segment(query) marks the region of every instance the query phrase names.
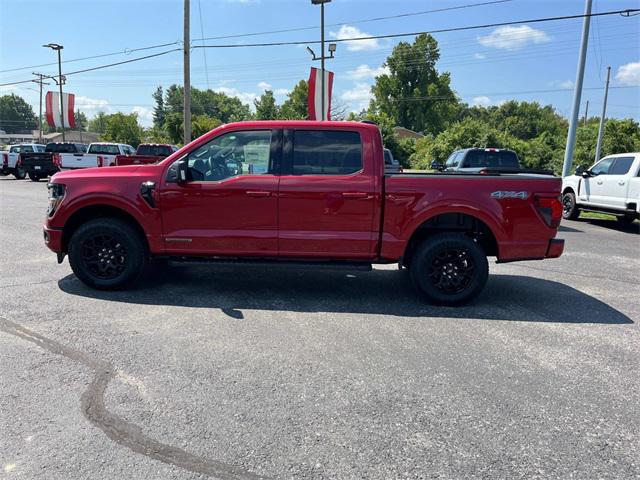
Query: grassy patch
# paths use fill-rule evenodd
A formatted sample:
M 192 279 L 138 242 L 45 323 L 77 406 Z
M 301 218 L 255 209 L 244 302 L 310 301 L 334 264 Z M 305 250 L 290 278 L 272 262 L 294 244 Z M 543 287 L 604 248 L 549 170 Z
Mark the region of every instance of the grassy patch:
M 582 211 L 580 214 L 580 218 L 587 219 L 609 220 L 613 221 L 616 220 L 616 216 L 611 214 L 595 212 Z

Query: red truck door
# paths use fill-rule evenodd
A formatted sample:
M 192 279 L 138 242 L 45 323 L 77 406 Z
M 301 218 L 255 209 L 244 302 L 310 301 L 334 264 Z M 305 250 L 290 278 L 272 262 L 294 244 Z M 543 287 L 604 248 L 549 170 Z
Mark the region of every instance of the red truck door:
M 367 130 L 339 129 L 333 124 L 325 129 L 321 127 L 286 129 L 283 153 L 283 168 L 278 196 L 279 202 L 279 256 L 288 257 L 365 259 L 373 257 L 377 227 L 374 223 L 377 181 L 372 140 Z
M 167 253 L 228 255 L 237 256 L 277 256 L 277 203 L 279 159 L 282 133 L 278 130 L 240 130 L 224 133 L 192 151 L 188 155 L 190 181 L 180 184 L 175 181 L 175 166 L 170 167 L 160 193 L 164 243 Z

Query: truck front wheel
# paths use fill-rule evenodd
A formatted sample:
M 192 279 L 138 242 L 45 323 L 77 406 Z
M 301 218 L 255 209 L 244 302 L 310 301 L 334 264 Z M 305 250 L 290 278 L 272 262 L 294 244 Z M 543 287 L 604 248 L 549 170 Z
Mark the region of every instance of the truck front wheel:
M 580 210 L 577 205 L 576 200 L 575 193 L 569 191 L 564 194 L 562 198 L 563 208 L 563 218 L 567 220 L 577 220 L 580 214 Z
M 81 281 L 90 287 L 103 290 L 113 290 L 126 288 L 135 282 L 145 269 L 148 259 L 147 249 L 144 241 L 139 232 L 126 222 L 113 218 L 103 218 L 90 221 L 80 226 L 73 234 L 69 243 L 69 259 L 72 270 Z
M 413 256 L 410 267 L 410 274 L 414 284 L 430 303 L 445 305 L 458 305 L 466 303 L 478 296 L 486 284 L 488 277 L 488 263 L 485 253 L 481 247 L 470 238 L 462 234 L 450 233 L 443 233 L 428 237 L 418 248 Z
M 21 180 L 25 178 L 26 177 L 26 173 L 24 169 L 19 167 L 16 167 L 13 173 L 13 174 L 16 179 Z

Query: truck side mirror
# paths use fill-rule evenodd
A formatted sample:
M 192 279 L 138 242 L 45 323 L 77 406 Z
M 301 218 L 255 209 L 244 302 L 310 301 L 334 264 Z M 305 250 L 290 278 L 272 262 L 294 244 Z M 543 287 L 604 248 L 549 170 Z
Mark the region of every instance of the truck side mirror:
M 188 162 L 186 158 L 177 161 L 177 184 L 183 184 L 189 182 L 189 175 Z
M 585 168 L 583 165 L 579 165 L 576 169 L 575 171 L 575 175 L 579 176 L 583 176 L 583 175 L 585 172 Z
M 445 170 L 444 169 L 444 165 L 441 162 L 435 161 L 433 161 L 430 166 L 432 170 L 441 171 Z

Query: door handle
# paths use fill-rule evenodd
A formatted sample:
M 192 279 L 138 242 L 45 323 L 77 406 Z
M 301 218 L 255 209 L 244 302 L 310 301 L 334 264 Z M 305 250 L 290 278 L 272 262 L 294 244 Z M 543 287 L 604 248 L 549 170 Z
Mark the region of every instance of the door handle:
M 625 185 L 625 182 L 624 181 L 620 181 L 619 180 L 618 185 L 623 186 Z
M 267 191 L 246 191 L 246 193 L 248 196 L 257 197 L 266 197 L 271 196 L 271 192 Z
M 368 194 L 364 192 L 345 192 L 341 194 L 344 198 L 355 199 L 363 199 L 368 197 Z

